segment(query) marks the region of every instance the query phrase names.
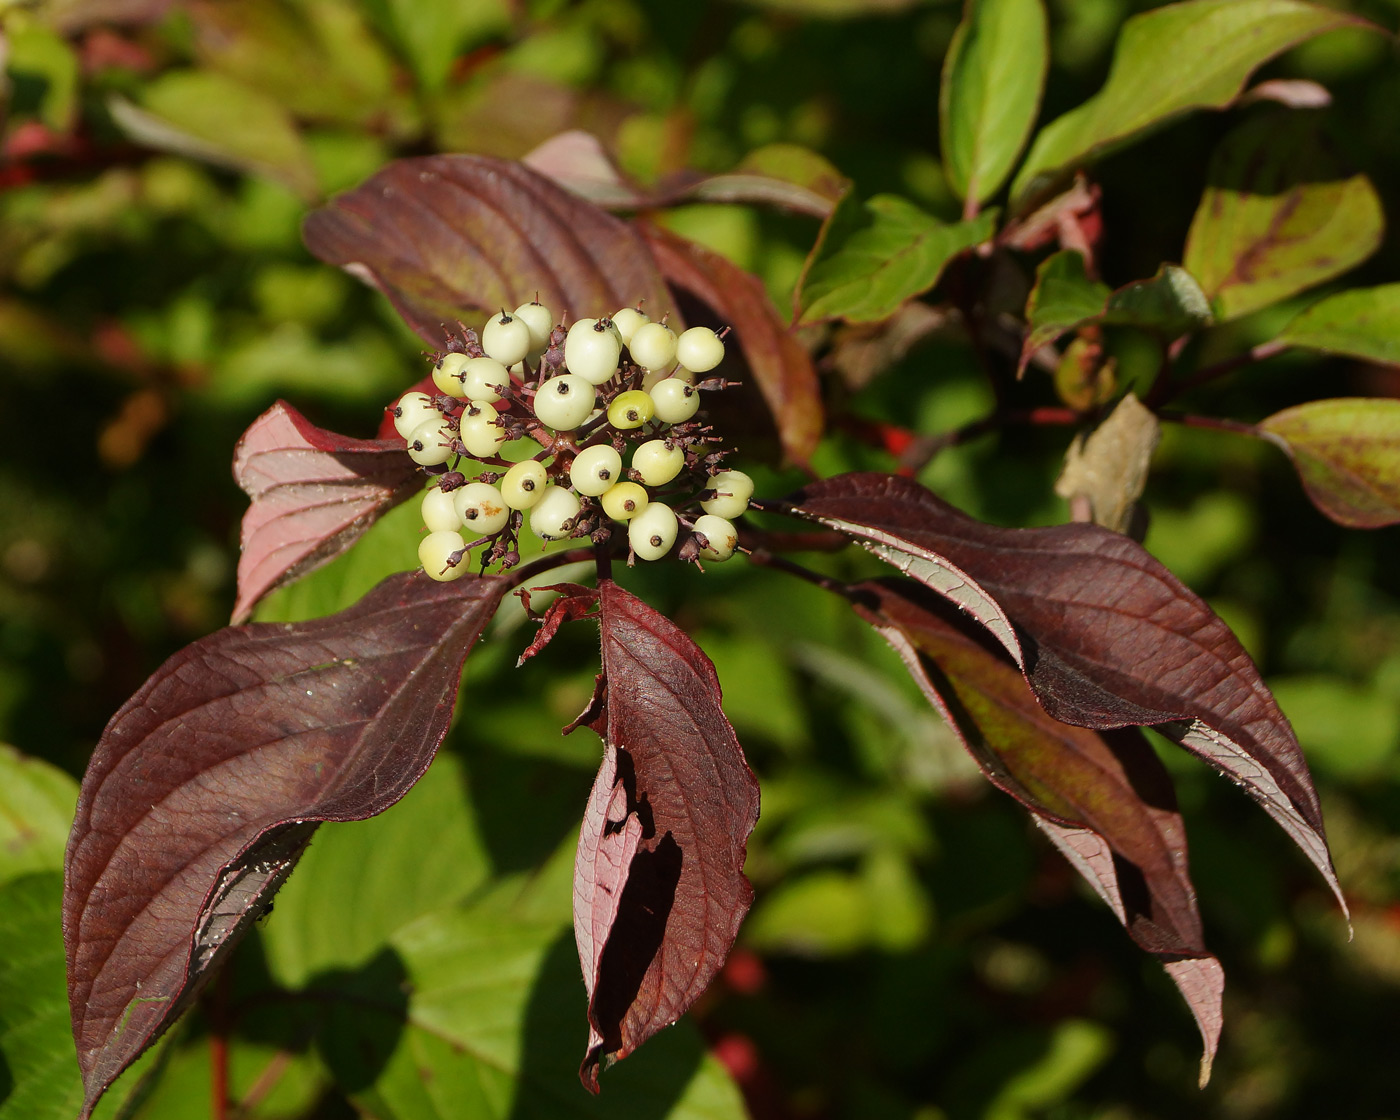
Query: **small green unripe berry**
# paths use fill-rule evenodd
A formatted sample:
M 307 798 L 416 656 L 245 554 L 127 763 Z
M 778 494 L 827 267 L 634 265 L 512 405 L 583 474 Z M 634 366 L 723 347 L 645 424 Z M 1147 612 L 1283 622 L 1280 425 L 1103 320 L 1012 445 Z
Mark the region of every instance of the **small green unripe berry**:
M 562 538 L 571 531 L 570 523 L 579 513 L 581 506 L 580 498 L 567 488 L 552 485 L 547 487 L 539 500 L 530 511 L 530 528 L 539 537 L 546 540 Z
M 722 361 L 725 351 L 724 343 L 712 329 L 704 327 L 694 327 L 685 331 L 677 341 L 676 358 L 683 367 L 697 373 L 703 373 L 713 369 Z
M 733 524 L 725 518 L 707 513 L 696 520 L 694 528 L 707 539 L 708 547 L 701 548 L 699 556 L 703 559 L 718 562 L 728 560 L 733 554 L 737 546 L 738 534 Z
M 594 385 L 600 385 L 609 380 L 617 370 L 621 352 L 621 339 L 609 320 L 585 320 L 577 321 L 569 330 L 564 346 L 565 364 L 570 372 L 582 377 Z
M 463 370 L 471 360 L 463 353 L 451 352 L 446 354 L 432 371 L 432 380 L 439 391 L 445 395 L 460 399 L 469 395 L 463 386 Z
M 407 439 L 409 456 L 419 465 L 430 466 L 442 464 L 452 456 L 451 445 L 453 433 L 439 413 L 436 419 L 428 419 L 413 430 Z
M 583 449 L 574 459 L 569 469 L 569 480 L 574 489 L 583 495 L 594 496 L 601 495 L 617 483 L 622 473 L 622 457 L 611 445 L 601 444 Z
M 515 317 L 525 323 L 530 333 L 530 351 L 537 351 L 546 348 L 554 317 L 548 307 L 535 301 L 518 306 L 513 313 Z
M 481 345 L 486 355 L 497 360 L 507 367 L 525 358 L 531 349 L 531 332 L 526 322 L 502 311 L 486 323 L 481 334 Z
M 485 536 L 497 532 L 506 525 L 510 511 L 500 491 L 494 486 L 484 482 L 473 482 L 457 489 L 453 494 L 455 510 L 465 531 L 475 536 Z
M 401 437 L 408 439 L 412 432 L 427 420 L 442 420 L 442 415 L 434 406 L 431 399 L 426 394 L 419 392 L 411 392 L 402 397 L 393 408 L 394 426 Z
M 624 345 L 629 346 L 634 335 L 638 328 L 651 322 L 650 318 L 638 308 L 626 307 L 617 311 L 612 317 L 612 321 Z
M 640 390 L 631 390 L 621 394 L 612 401 L 607 410 L 608 421 L 614 428 L 625 430 L 638 428 L 653 418 L 655 407 L 652 396 Z
M 461 528 L 461 521 L 455 507 L 453 494 L 444 491 L 435 486 L 425 492 L 420 506 L 424 524 L 429 532 L 456 531 Z
M 517 463 L 509 468 L 499 484 L 503 499 L 510 508 L 524 510 L 533 507 L 543 495 L 547 484 L 547 471 L 543 464 L 533 459 Z
M 642 486 L 630 481 L 624 481 L 616 484 L 603 493 L 599 499 L 600 504 L 607 515 L 615 520 L 624 521 L 633 518 L 649 507 L 650 501 L 648 493 Z
M 459 430 L 461 442 L 471 456 L 478 459 L 493 456 L 508 437 L 504 428 L 497 423 L 498 413 L 492 404 L 484 402 L 472 402 L 459 418 Z
M 455 580 L 466 574 L 469 565 L 464 562 L 449 567 L 450 558 L 467 547 L 463 538 L 457 531 L 435 531 L 423 537 L 418 546 L 418 557 L 427 575 L 436 581 L 445 582 Z
M 675 479 L 685 465 L 685 456 L 680 447 L 669 446 L 665 440 L 652 440 L 639 445 L 633 452 L 631 466 L 641 477 L 641 482 L 648 486 L 661 486 Z
M 669 551 L 676 539 L 678 528 L 676 515 L 669 506 L 661 502 L 654 502 L 630 521 L 628 528 L 629 543 L 636 556 L 647 561 L 659 559 Z
M 728 470 L 715 475 L 709 480 L 708 488 L 716 492 L 716 496 L 700 503 L 705 513 L 729 519 L 739 516 L 746 510 L 754 488 L 753 480 L 742 471 Z
M 569 431 L 578 427 L 592 412 L 596 403 L 596 391 L 593 385 L 583 378 L 573 374 L 564 374 L 549 379 L 541 385 L 534 399 L 534 412 L 540 422 L 558 431 Z
M 511 379 L 510 372 L 505 365 L 491 357 L 479 357 L 466 360 L 461 372 L 461 382 L 465 398 L 475 402 L 494 403 L 502 399 L 498 387 L 509 386 Z
M 655 418 L 667 424 L 676 424 L 683 423 L 691 419 L 699 409 L 700 400 L 698 391 L 680 377 L 670 377 L 657 382 L 651 389 L 650 394 L 654 403 Z
M 636 363 L 646 369 L 651 370 L 668 369 L 676 360 L 677 335 L 662 323 L 648 323 L 637 328 L 628 345 L 629 352 Z

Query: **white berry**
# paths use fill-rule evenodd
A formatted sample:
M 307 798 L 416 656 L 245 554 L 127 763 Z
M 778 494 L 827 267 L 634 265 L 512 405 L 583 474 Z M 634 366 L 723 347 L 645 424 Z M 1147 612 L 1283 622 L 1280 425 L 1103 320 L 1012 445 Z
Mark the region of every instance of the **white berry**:
M 612 317 L 612 321 L 624 345 L 630 346 L 631 341 L 637 329 L 651 322 L 650 318 L 638 308 L 626 307 L 617 311 Z
M 721 562 L 729 559 L 733 554 L 737 546 L 738 538 L 737 530 L 731 522 L 725 518 L 711 514 L 706 514 L 697 519 L 694 528 L 707 539 L 708 545 L 700 550 L 700 557 L 706 560 Z
M 654 415 L 656 419 L 668 424 L 679 424 L 691 419 L 699 409 L 700 400 L 698 391 L 680 377 L 669 377 L 657 382 L 649 390 L 654 406 Z
M 421 505 L 421 511 L 424 524 L 430 532 L 455 531 L 460 529 L 461 522 L 455 507 L 453 494 L 444 491 L 435 486 L 425 492 Z
M 534 412 L 540 422 L 558 431 L 568 431 L 578 427 L 593 411 L 596 401 L 596 391 L 593 385 L 583 378 L 573 374 L 564 374 L 549 379 L 541 385 L 534 399 Z
M 454 490 L 455 511 L 465 531 L 475 536 L 484 536 L 497 532 L 504 527 L 509 517 L 510 511 L 500 491 L 494 486 L 484 482 L 473 482 Z
M 475 402 L 495 403 L 502 398 L 498 387 L 507 387 L 511 382 L 510 372 L 505 365 L 493 358 L 487 357 L 480 357 L 466 360 L 461 372 L 463 396 Z
M 533 459 L 517 463 L 509 468 L 499 484 L 503 499 L 510 508 L 522 510 L 532 508 L 543 495 L 547 482 L 547 472 L 543 464 Z
M 418 465 L 429 466 L 442 464 L 452 456 L 451 443 L 453 433 L 439 413 L 436 419 L 428 419 L 415 428 L 407 438 L 409 455 Z
M 724 343 L 713 330 L 705 327 L 694 327 L 685 331 L 677 341 L 676 358 L 683 367 L 697 373 L 702 373 L 714 369 L 722 361 L 725 351 Z
M 583 378 L 594 385 L 600 385 L 609 380 L 617 370 L 621 352 L 621 339 L 608 320 L 586 320 L 575 323 L 569 330 L 564 347 L 565 364 L 570 372 Z
M 492 357 L 508 367 L 525 358 L 531 349 L 531 332 L 526 322 L 502 311 L 486 323 L 481 334 L 481 345 L 487 356 Z
M 709 480 L 708 489 L 714 491 L 716 496 L 700 503 L 705 513 L 729 519 L 739 516 L 746 510 L 754 488 L 753 480 L 742 471 L 730 470 L 715 475 Z
M 431 578 L 440 582 L 452 581 L 466 574 L 468 566 L 463 557 L 461 562 L 454 566 L 449 566 L 450 559 L 467 547 L 463 538 L 457 531 L 438 531 L 429 533 L 419 542 L 418 557 L 425 571 Z
M 465 354 L 451 352 L 446 354 L 433 370 L 432 377 L 434 384 L 441 393 L 459 399 L 470 395 L 464 390 L 462 372 L 470 360 Z
M 635 363 L 649 370 L 659 370 L 669 368 L 676 361 L 677 335 L 662 323 L 649 323 L 638 327 L 628 344 L 629 351 Z
M 630 521 L 628 528 L 629 543 L 636 556 L 644 560 L 656 560 L 665 555 L 675 542 L 678 529 L 676 514 L 663 502 L 653 502 Z
M 414 430 L 426 421 L 434 419 L 441 421 L 442 415 L 434 406 L 430 397 L 420 392 L 410 392 L 400 399 L 391 411 L 394 418 L 394 425 L 400 436 L 407 439 Z
M 459 419 L 460 439 L 468 454 L 477 459 L 494 456 L 507 437 L 504 428 L 497 423 L 498 413 L 492 404 L 484 402 L 472 402 Z
M 633 453 L 631 466 L 640 476 L 640 481 L 648 486 L 661 486 L 675 479 L 685 465 L 685 454 L 679 447 L 669 446 L 665 440 L 650 440 L 636 447 Z
M 649 394 L 639 390 L 632 390 L 620 394 L 608 405 L 607 414 L 609 423 L 616 429 L 627 430 L 639 428 L 652 419 L 655 409 L 654 403 Z
M 650 499 L 648 493 L 642 486 L 630 481 L 624 481 L 616 484 L 603 493 L 599 500 L 604 512 L 615 520 L 630 520 L 650 507 Z
M 611 445 L 601 444 L 583 449 L 574 459 L 569 469 L 570 484 L 581 494 L 591 496 L 601 495 L 619 481 L 622 473 L 622 457 Z
M 579 513 L 581 506 L 580 498 L 569 489 L 559 486 L 548 486 L 539 500 L 530 511 L 530 528 L 539 537 L 546 540 L 562 538 L 570 532 L 570 523 Z
M 543 350 L 547 345 L 553 322 L 553 316 L 548 307 L 536 301 L 524 304 L 515 309 L 514 316 L 525 323 L 530 333 L 530 351 Z

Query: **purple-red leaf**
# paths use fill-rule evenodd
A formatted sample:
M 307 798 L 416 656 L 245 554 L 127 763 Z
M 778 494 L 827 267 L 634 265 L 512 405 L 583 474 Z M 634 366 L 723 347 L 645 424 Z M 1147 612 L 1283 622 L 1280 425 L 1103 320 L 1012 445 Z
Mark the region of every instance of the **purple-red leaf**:
M 531 300 L 535 295 L 558 314 L 566 312 L 573 318 L 606 314 L 642 299 L 659 314 L 673 305 L 644 239 L 629 225 L 519 163 L 479 156 L 440 155 L 396 161 L 307 217 L 303 237 L 313 254 L 350 272 L 384 292 L 412 328 L 431 345 L 442 345 L 445 325 Z
M 1203 1037 L 1202 1084 L 1207 1079 L 1217 1046 L 1222 1018 L 1223 970 L 1206 948 L 1187 863 L 1185 831 L 1168 774 L 1137 730 L 1095 731 L 1059 722 L 1042 709 L 1017 668 L 954 608 L 912 581 L 879 581 L 850 589 L 856 608 L 898 652 L 920 688 L 958 734 L 989 780 L 1029 808 L 1035 821 L 1109 905 L 1139 946 L 1159 957 L 1190 1005 Z
M 759 788 L 720 704 L 720 687 L 711 662 L 682 630 L 613 582 L 604 579 L 599 586 L 603 670 L 601 704 L 588 723 L 605 741 L 605 755 L 581 827 L 575 873 L 574 924 L 589 1000 L 589 1043 L 579 1076 L 596 1093 L 598 1067 L 605 1056 L 623 1058 L 686 1011 L 722 966 L 752 899 L 752 890 L 743 873 L 747 839 L 759 816 Z
M 1316 865 L 1346 911 L 1327 846 L 1318 798 L 1295 735 L 1237 638 L 1209 607 L 1135 541 L 1097 526 L 1082 523 L 1030 529 L 1010 529 L 984 524 L 961 513 L 910 479 L 875 473 L 855 473 L 812 484 L 778 507 L 846 533 L 877 555 L 957 604 L 985 626 L 1016 660 L 1046 711 L 1064 722 L 1100 729 L 1137 725 L 1153 725 L 1245 787 Z
M 258 601 L 270 591 L 307 573 L 345 551 L 377 518 L 421 488 L 421 479 L 400 437 L 362 441 L 316 427 L 287 403 L 279 401 L 248 428 L 234 452 L 233 478 L 252 500 L 242 522 L 237 599 L 232 621 L 245 621 Z
M 318 821 L 361 819 L 379 813 L 403 796 L 425 771 L 448 727 L 463 661 L 509 584 L 499 577 L 436 583 L 417 573 L 390 576 L 351 609 L 301 624 L 258 624 L 227 628 L 187 647 L 164 664 L 108 724 L 85 774 L 67 854 L 63 920 L 73 1029 L 86 1091 L 84 1117 L 115 1078 L 171 1023 L 287 874 Z
M 658 227 L 644 225 L 643 230 L 668 281 L 709 305 L 724 323 L 732 327 L 754 379 L 772 415 L 784 453 L 791 462 L 805 466 L 821 437 L 824 423 L 820 388 L 811 358 L 799 340 L 783 324 L 758 278 L 716 253 Z

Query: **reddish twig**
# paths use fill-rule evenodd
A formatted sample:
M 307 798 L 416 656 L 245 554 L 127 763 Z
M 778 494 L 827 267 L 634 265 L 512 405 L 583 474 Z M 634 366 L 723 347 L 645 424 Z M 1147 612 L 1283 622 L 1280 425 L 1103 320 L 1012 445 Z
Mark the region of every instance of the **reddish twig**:
M 1150 407 L 1155 407 L 1173 400 L 1202 385 L 1218 379 L 1243 367 L 1263 361 L 1288 349 L 1289 344 L 1278 339 L 1256 345 L 1246 352 L 1202 368 L 1175 385 L 1162 385 L 1160 393 L 1156 385 L 1147 402 Z

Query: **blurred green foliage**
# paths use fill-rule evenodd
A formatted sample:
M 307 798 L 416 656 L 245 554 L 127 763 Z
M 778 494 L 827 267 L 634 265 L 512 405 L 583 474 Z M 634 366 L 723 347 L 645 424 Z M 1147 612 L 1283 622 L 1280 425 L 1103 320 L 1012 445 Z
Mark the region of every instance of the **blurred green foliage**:
M 1169 427 L 1153 465 L 1148 546 L 1226 617 L 1261 664 L 1313 763 L 1357 933 L 1352 943 L 1315 874 L 1238 791 L 1172 751 L 1208 936 L 1229 977 L 1225 1039 L 1210 1088 L 1195 1090 L 1196 1032 L 1173 989 L 1009 801 L 986 785 L 875 636 L 837 602 L 766 572 L 637 570 L 628 585 L 684 624 L 717 662 L 729 713 L 763 782 L 764 810 L 748 863 L 759 897 L 726 976 L 691 1018 L 607 1078 L 599 1111 L 571 1082 L 583 1015 L 565 930 L 571 837 L 597 761 L 596 743 L 557 735 L 588 698 L 597 642 L 582 629 L 517 671 L 523 616 L 507 609 L 469 666 L 447 755 L 401 806 L 370 823 L 328 826 L 235 965 L 234 992 L 312 986 L 331 1002 L 382 973 L 451 988 L 433 948 L 454 929 L 513 981 L 502 992 L 443 997 L 438 1041 L 497 1072 L 452 1065 L 458 1115 L 654 1115 L 731 1115 L 738 1097 L 713 1057 L 751 1043 L 757 1068 L 737 1064 L 756 1116 L 889 1120 L 1391 1118 L 1400 1115 L 1390 1054 L 1400 986 L 1400 534 L 1345 532 L 1314 511 L 1276 449 L 1227 434 Z M 55 871 L 72 786 L 107 718 L 168 654 L 228 619 L 242 499 L 228 473 L 239 432 L 280 395 L 326 426 L 369 436 L 383 403 L 420 375 L 419 344 L 380 298 L 303 250 L 298 225 L 309 207 L 399 155 L 461 150 L 516 158 L 566 127 L 596 132 L 643 183 L 685 168 L 726 171 L 757 146 L 782 140 L 817 149 L 870 196 L 896 191 L 945 221 L 960 215 L 938 160 L 938 77 L 961 7 L 936 0 L 258 0 L 114 4 L 0 2 L 5 74 L 0 192 L 0 406 L 11 420 L 0 454 L 0 737 L 37 762 L 0 752 L 0 945 L 28 947 L 53 984 Z M 1103 161 L 1102 277 L 1114 287 L 1180 259 L 1211 151 L 1240 113 L 1197 115 Z M 1334 97 L 1321 122 L 1343 165 L 1368 173 L 1381 199 L 1400 200 L 1400 73 L 1390 39 L 1343 30 L 1311 41 L 1268 66 L 1262 76 L 1322 80 Z M 234 1040 L 233 1090 L 254 1117 L 348 1116 L 343 1048 L 370 1029 L 348 1014 L 335 1028 L 262 1010 L 243 1019 Z M 1064 520 L 1053 486 L 1066 433 L 1016 430 L 945 451 L 920 479 L 971 514 L 1006 525 Z M 836 404 L 852 416 L 943 432 L 986 412 L 989 395 L 966 349 L 935 336 L 874 376 L 835 383 Z M 1287 354 L 1196 394 L 1201 408 L 1249 421 L 1320 394 L 1400 395 L 1400 372 L 1358 362 Z M 748 207 L 686 207 L 663 220 L 758 273 L 784 308 L 816 224 Z M 1148 2 L 1054 0 L 1045 122 L 1099 89 L 1121 21 Z M 412 509 L 389 517 L 356 550 L 266 604 L 263 618 L 313 617 L 352 602 L 387 569 L 412 566 Z M 152 1057 L 167 1073 L 133 1115 L 149 1120 L 206 1114 L 209 1018 L 202 1010 Z M 1300 303 L 1259 310 L 1206 334 L 1197 357 L 1226 356 L 1276 333 Z M 0 1053 L 31 1018 L 53 1035 L 60 994 L 30 1008 L 5 998 L 17 972 L 0 960 Z M 397 1064 L 347 1097 L 375 1114 L 416 1115 Z M 818 452 L 818 469 L 891 468 L 890 457 L 839 431 Z M 1105 342 L 1126 384 L 1152 372 L 1139 336 L 1108 327 Z M 1350 281 L 1377 285 L 1400 274 L 1394 233 Z M 0 1063 L 0 1118 L 48 1115 L 11 1092 L 24 1071 Z M 563 1095 L 563 1106 L 512 1095 L 503 1070 Z M 1393 28 L 1395 0 L 1338 3 Z M 846 577 L 868 570 L 866 558 L 828 559 Z M 770 494 L 799 477 L 756 470 Z

